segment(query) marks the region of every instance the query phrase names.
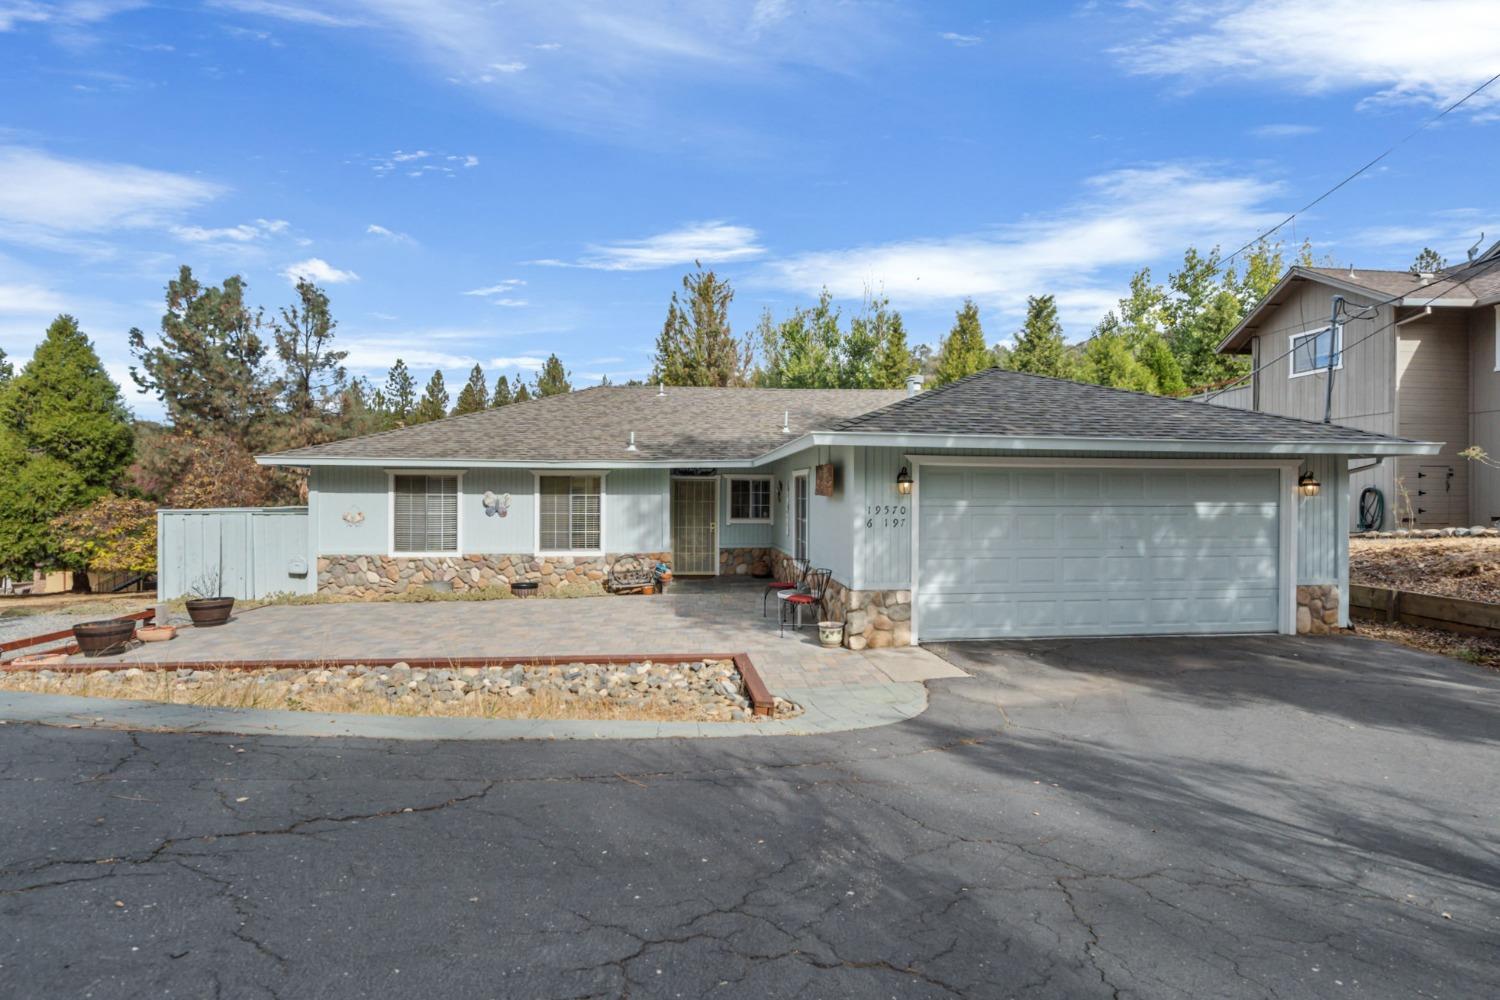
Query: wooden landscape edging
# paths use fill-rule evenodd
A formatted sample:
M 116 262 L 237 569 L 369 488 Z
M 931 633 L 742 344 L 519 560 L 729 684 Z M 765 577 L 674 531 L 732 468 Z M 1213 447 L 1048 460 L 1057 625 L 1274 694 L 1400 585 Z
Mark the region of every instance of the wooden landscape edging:
M 1352 584 L 1350 588 L 1350 613 L 1352 617 L 1372 621 L 1397 622 L 1500 640 L 1500 604 L 1474 601 L 1460 598 Z
M 131 669 L 153 672 L 175 671 L 180 669 L 249 671 L 263 669 L 320 669 L 347 666 L 392 666 L 399 662 L 418 669 L 462 669 L 468 667 L 527 665 L 557 666 L 573 663 L 627 664 L 649 661 L 655 663 L 683 663 L 704 660 L 731 660 L 740 674 L 754 715 L 771 717 L 774 713 L 774 699 L 746 653 L 671 653 L 667 654 L 609 654 L 505 656 L 427 658 L 401 657 L 367 657 L 311 660 L 307 659 L 155 662 L 97 661 L 16 667 L 9 663 L 0 664 L 0 672 L 33 672 L 41 668 L 57 673 L 89 673 L 99 670 L 117 671 Z M 23 645 L 48 641 L 44 636 L 16 641 Z
M 33 646 L 73 638 L 73 630 L 68 629 L 0 643 L 0 653 L 8 652 Z M 122 620 L 147 621 L 155 617 L 156 612 L 151 608 L 143 611 L 114 616 L 113 619 Z M 72 645 L 70 651 L 76 651 L 76 645 Z

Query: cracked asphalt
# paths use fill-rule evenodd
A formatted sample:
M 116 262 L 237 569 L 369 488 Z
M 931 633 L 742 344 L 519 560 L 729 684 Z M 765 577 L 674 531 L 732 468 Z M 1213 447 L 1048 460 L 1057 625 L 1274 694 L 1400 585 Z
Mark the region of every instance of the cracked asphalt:
M 975 676 L 930 683 L 931 708 L 917 719 L 879 729 L 815 737 L 677 741 L 427 744 L 0 726 L 0 994 L 6 997 L 555 998 L 612 997 L 1475 997 L 1500 995 L 1500 674 L 1367 639 L 1259 638 L 962 644 L 937 650 Z

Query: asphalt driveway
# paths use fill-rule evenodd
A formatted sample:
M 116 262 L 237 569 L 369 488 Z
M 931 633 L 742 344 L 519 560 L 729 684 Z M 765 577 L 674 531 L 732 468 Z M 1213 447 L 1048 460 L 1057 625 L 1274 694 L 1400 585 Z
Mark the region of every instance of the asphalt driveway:
M 1500 992 L 1500 674 L 1365 639 L 1264 638 L 960 644 L 936 650 L 974 676 L 930 682 L 931 708 L 916 719 L 879 729 L 812 737 L 627 742 L 393 743 L 0 726 L 0 992 L 15 997 L 1315 997 L 1478 997 Z

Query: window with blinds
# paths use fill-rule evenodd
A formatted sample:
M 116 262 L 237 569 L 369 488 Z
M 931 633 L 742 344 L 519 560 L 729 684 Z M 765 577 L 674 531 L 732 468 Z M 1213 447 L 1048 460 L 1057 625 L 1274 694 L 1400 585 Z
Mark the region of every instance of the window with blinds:
M 393 548 L 396 553 L 458 553 L 458 478 L 454 476 L 396 475 L 393 479 Z
M 544 551 L 598 551 L 602 549 L 602 479 L 597 476 L 541 476 L 539 486 L 539 546 Z

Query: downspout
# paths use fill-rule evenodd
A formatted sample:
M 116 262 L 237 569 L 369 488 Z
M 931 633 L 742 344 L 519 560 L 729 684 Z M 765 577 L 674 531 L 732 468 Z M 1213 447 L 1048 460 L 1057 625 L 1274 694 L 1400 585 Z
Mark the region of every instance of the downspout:
M 1330 335 L 1330 344 L 1327 369 L 1324 424 L 1331 424 L 1331 416 L 1335 367 L 1343 346 L 1338 328 L 1339 313 L 1345 302 L 1344 296 L 1335 295 L 1332 299 L 1331 315 L 1329 331 Z

